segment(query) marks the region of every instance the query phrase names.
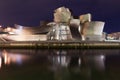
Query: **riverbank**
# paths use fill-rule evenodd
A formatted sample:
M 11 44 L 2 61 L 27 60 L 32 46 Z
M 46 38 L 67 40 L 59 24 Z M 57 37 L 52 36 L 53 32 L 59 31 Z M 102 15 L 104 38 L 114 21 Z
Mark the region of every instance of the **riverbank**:
M 119 49 L 120 47 L 120 42 L 114 42 L 106 41 L 108 42 L 102 41 L 19 41 L 21 42 L 15 41 L 11 41 L 13 42 L 0 42 L 0 48 L 3 49 L 5 48 L 10 49 Z

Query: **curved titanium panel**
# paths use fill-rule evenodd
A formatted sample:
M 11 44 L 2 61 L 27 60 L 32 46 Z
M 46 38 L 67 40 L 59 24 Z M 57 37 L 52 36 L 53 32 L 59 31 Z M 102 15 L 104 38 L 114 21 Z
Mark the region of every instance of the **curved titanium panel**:
M 93 21 L 91 22 L 87 22 L 82 26 L 82 30 L 83 34 L 88 35 L 102 35 L 103 30 L 104 26 L 105 23 L 100 21 Z
M 44 26 L 34 27 L 29 27 L 18 25 L 16 23 L 15 27 L 17 28 L 18 32 L 21 32 L 19 33 L 25 35 L 23 34 L 28 35 L 29 35 L 32 34 L 30 35 L 35 34 L 45 34 L 49 32 L 52 28 L 51 26 L 46 26 L 48 25 Z
M 92 40 L 103 40 L 101 39 L 102 35 L 104 26 L 105 23 L 100 21 L 94 21 L 90 22 L 87 22 L 82 25 L 81 34 L 85 37 L 86 41 L 87 39 Z

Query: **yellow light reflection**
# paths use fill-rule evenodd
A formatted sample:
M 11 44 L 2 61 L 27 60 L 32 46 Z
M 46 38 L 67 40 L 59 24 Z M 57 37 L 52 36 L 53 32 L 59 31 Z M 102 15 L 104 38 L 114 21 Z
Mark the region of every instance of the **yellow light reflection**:
M 4 50 L 2 54 L 3 54 L 4 62 L 4 64 L 10 64 L 10 58 L 8 57 L 8 53 Z
M 0 69 L 2 66 L 2 57 L 0 55 Z
M 8 65 L 12 64 L 10 63 L 15 63 L 21 65 L 23 61 L 28 60 L 30 57 L 26 55 L 16 54 L 11 53 L 6 51 L 7 50 L 3 50 L 2 52 L 2 56 L 0 62 L 1 65 L 2 63 L 2 58 L 4 62 L 3 63 L 3 64 Z

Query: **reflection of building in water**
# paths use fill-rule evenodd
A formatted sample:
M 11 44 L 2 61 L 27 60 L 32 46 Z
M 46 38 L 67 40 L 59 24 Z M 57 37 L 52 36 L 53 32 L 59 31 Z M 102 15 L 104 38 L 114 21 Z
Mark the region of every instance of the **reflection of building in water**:
M 84 67 L 88 68 L 93 69 L 99 70 L 98 71 L 106 69 L 105 68 L 105 62 L 104 64 L 105 60 L 105 56 L 103 55 L 94 55 L 90 56 L 86 55 L 73 55 L 69 56 L 71 55 L 68 56 L 66 51 L 62 50 L 58 50 L 60 51 L 56 51 L 56 54 L 58 55 L 51 56 L 53 65 L 54 68 L 63 67 L 67 67 L 65 68 L 70 67 L 80 67 L 80 69 L 83 69 L 83 67 L 86 68 Z
M 89 56 L 85 55 L 81 56 L 83 55 L 79 56 L 81 55 L 69 55 L 68 57 L 67 52 L 67 51 L 62 50 L 58 50 L 57 52 L 56 50 L 56 55 L 52 56 L 51 55 L 53 66 L 54 68 L 58 68 L 55 66 L 64 67 L 70 67 L 68 66 L 75 67 L 73 66 L 79 67 L 86 66 L 90 68 L 93 68 L 97 70 L 104 70 L 105 68 L 105 63 L 104 65 L 105 60 L 105 56 L 103 55 L 95 55 Z
M 60 50 L 61 51 L 56 51 L 56 54 L 58 55 L 52 56 L 52 61 L 54 66 L 57 67 L 55 66 L 67 67 L 69 62 L 69 57 L 66 56 L 67 52 L 66 54 L 66 51 Z
M 2 66 L 2 56 L 1 58 L 2 54 L 0 49 L 0 69 Z
M 84 79 L 90 80 L 88 79 L 92 77 L 91 76 L 93 73 L 93 71 L 100 72 L 104 72 L 105 66 L 104 61 L 105 63 L 105 56 L 103 55 L 86 55 L 81 53 L 81 55 L 77 55 L 73 54 L 74 55 L 69 55 L 67 54 L 68 52 L 64 50 L 59 50 L 57 51 L 56 49 L 56 54 L 52 56 L 49 57 L 50 61 L 52 61 L 52 70 L 54 71 L 55 75 L 54 74 L 55 78 L 59 79 L 58 78 L 62 80 L 64 77 L 66 80 L 67 76 L 71 76 L 71 74 L 74 75 L 72 74 L 76 75 L 77 73 L 77 76 L 83 76 L 86 78 Z
M 86 61 L 89 66 L 91 66 L 92 64 L 93 69 L 99 70 L 100 71 L 105 69 L 105 56 L 103 55 L 94 55 L 90 57 L 88 56 L 86 56 L 86 60 L 88 61 Z
M 19 54 L 9 53 L 5 50 L 3 50 L 2 52 L 1 50 L 0 61 L 0 66 L 1 68 L 3 64 L 6 65 L 10 65 L 12 63 L 20 65 L 24 62 L 23 61 L 28 59 L 30 58 L 26 55 Z
M 105 56 L 103 55 L 98 55 L 100 56 L 95 56 L 94 60 L 95 58 L 95 64 L 96 68 L 100 70 L 104 70 L 105 68 Z

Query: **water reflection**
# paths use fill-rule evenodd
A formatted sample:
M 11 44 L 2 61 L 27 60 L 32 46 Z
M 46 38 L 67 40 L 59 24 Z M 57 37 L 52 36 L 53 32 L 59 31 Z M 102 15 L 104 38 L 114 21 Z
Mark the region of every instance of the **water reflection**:
M 21 54 L 17 54 L 9 52 L 5 50 L 2 50 L 0 53 L 1 53 L 0 58 L 0 67 L 2 67 L 2 65 L 9 65 L 13 63 L 21 65 L 22 63 L 30 58 L 30 56 Z
M 39 50 L 35 51 L 37 50 L 30 50 L 32 51 L 28 50 L 2 50 L 0 53 L 0 67 L 2 67 L 2 64 L 9 65 L 13 63 L 21 65 L 26 61 L 29 61 L 30 59 L 34 59 L 38 57 L 41 58 L 39 57 L 43 56 L 47 58 L 44 58 L 48 60 L 48 62 L 52 63 L 52 66 L 57 68 L 58 67 L 65 67 L 74 66 L 81 67 L 81 66 L 86 64 L 86 65 L 91 67 L 91 66 L 99 70 L 104 70 L 105 68 L 105 56 L 109 54 L 109 55 L 112 53 L 108 53 L 112 51 L 105 51 L 104 49 L 104 52 L 101 52 L 101 50 L 99 54 L 98 52 L 100 51 L 95 51 L 97 50 L 92 51 L 92 54 L 90 49 L 89 51 L 83 50 L 84 51 L 77 50 L 79 51 L 73 50 L 53 50 L 49 51 Z M 118 52 L 119 54 L 119 51 Z
M 90 55 L 85 55 L 85 52 L 83 55 L 82 53 L 79 55 L 71 55 L 73 56 L 67 55 L 67 52 L 63 51 L 59 50 L 61 51 L 56 51 L 56 54 L 58 54 L 50 57 L 52 59 L 52 63 L 54 68 L 65 67 L 72 67 L 73 68 L 74 67 L 80 69 L 81 67 L 85 67 L 86 66 L 92 69 L 93 68 L 97 70 L 102 71 L 105 69 L 105 54 Z
M 3 72 L 0 72 L 0 78 L 1 76 L 2 75 L 7 76 L 11 78 L 9 75 L 5 75 L 10 73 L 9 72 L 5 72 L 7 67 L 8 68 L 9 68 L 11 72 L 11 70 L 14 64 L 14 68 L 20 68 L 17 66 L 20 66 L 22 70 L 26 72 L 27 70 L 27 74 L 30 75 L 31 71 L 35 74 L 39 74 L 37 73 L 41 74 L 41 76 L 39 75 L 38 79 L 39 78 L 43 76 L 42 75 L 41 71 L 47 71 L 42 73 L 46 74 L 49 73 L 53 75 L 54 80 L 61 80 L 65 78 L 65 80 L 71 80 L 75 78 L 76 75 L 80 80 L 82 76 L 82 79 L 89 80 L 91 79 L 93 74 L 96 75 L 96 71 L 98 73 L 105 73 L 108 68 L 110 64 L 109 59 L 112 60 L 109 58 L 114 56 L 113 55 L 119 56 L 119 50 L 16 50 L 9 50 L 5 49 L 0 51 L 0 67 Z M 17 69 L 15 70 L 19 72 L 19 70 Z M 1 78 L 5 80 L 7 78 Z M 119 62 L 119 59 L 120 57 L 117 58 Z M 17 74 L 15 73 L 13 72 L 13 74 Z M 23 71 L 22 75 L 24 73 Z M 32 78 L 34 78 L 33 76 Z M 12 80 L 14 80 L 13 78 Z

